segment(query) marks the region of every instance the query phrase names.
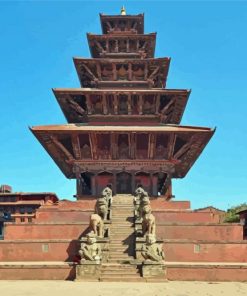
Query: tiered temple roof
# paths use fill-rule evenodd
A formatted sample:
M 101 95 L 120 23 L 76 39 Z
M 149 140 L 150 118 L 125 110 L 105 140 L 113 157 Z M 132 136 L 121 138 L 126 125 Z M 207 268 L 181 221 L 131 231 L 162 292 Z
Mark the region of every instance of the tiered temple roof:
M 152 195 L 162 194 L 171 197 L 171 179 L 184 177 L 198 157 L 214 133 L 214 129 L 197 127 L 179 126 L 191 90 L 185 90 L 165 89 L 170 62 L 170 57 L 154 58 L 156 33 L 144 34 L 144 15 L 121 15 L 111 16 L 100 14 L 103 35 L 87 34 L 92 58 L 73 58 L 82 88 L 70 89 L 53 89 L 56 98 L 69 124 L 32 127 L 32 131 L 63 172 L 67 178 L 77 178 L 77 194 L 78 198 L 84 194 L 99 194 L 101 188 L 109 182 L 113 183 L 113 190 L 117 193 L 132 193 L 137 183 L 143 183 L 144 187 Z

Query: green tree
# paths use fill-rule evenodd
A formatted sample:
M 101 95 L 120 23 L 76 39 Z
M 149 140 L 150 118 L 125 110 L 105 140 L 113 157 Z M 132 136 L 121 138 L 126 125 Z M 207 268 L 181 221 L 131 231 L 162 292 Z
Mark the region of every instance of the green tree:
M 238 214 L 237 213 L 237 212 L 247 209 L 247 203 L 244 203 L 237 206 L 234 206 L 227 210 L 225 217 L 224 222 L 231 223 L 235 223 L 240 222 L 240 218 Z

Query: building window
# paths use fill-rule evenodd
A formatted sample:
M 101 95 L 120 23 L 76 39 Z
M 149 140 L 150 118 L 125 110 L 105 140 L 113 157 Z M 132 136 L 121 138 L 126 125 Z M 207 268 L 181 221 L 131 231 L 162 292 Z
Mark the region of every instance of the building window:
M 25 222 L 25 218 L 23 217 L 21 217 L 20 220 L 22 223 Z
M 24 207 L 20 207 L 19 211 L 21 215 L 22 214 L 25 214 L 25 208 Z
M 32 214 L 33 212 L 33 208 L 32 207 L 28 207 L 27 206 L 26 211 L 28 214 Z
M 28 223 L 32 223 L 32 218 L 30 217 L 28 217 Z

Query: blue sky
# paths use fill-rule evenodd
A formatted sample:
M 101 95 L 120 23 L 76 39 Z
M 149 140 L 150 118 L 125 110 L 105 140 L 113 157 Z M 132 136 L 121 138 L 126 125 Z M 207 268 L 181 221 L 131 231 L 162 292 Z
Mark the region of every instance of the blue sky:
M 157 38 L 156 57 L 168 56 L 172 58 L 168 80 L 167 88 L 191 88 L 192 92 L 181 124 L 214 127 L 218 127 L 215 135 L 198 160 L 184 179 L 175 180 L 173 191 L 177 200 L 191 200 L 193 208 L 213 205 L 223 209 L 247 201 L 246 195 L 247 189 L 246 175 L 247 159 L 246 155 L 247 139 L 246 131 L 247 103 L 246 80 L 247 76 L 247 40 L 246 36 L 247 20 L 247 3 L 234 1 L 181 2 L 171 1 L 64 1 L 0 2 L 0 31 L 1 41 L 0 54 L 1 76 L 0 82 L 1 98 L 0 135 L 1 139 L 0 152 L 0 184 L 11 184 L 15 191 L 47 191 L 56 192 L 60 198 L 72 199 L 75 189 L 75 181 L 66 179 L 46 152 L 29 131 L 27 126 L 49 124 L 62 124 L 66 121 L 51 91 L 51 87 L 79 87 L 79 82 L 72 61 L 73 56 L 90 57 L 86 37 L 87 32 L 100 33 L 99 13 L 118 14 L 123 3 L 129 14 L 145 12 L 145 32 L 158 32 Z

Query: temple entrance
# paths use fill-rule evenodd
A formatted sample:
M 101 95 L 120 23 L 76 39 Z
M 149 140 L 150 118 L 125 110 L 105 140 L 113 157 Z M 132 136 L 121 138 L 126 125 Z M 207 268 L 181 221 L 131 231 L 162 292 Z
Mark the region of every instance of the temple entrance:
M 109 184 L 113 184 L 113 174 L 109 172 L 102 172 L 97 175 L 97 194 L 100 195 L 103 189 Z
M 81 193 L 87 195 L 91 195 L 92 193 L 92 184 L 91 179 L 93 175 L 93 174 L 86 172 L 81 174 L 80 184 L 79 185 Z
M 153 181 L 154 187 L 153 194 L 156 196 L 165 195 L 169 187 L 168 181 L 169 181 L 167 173 L 163 172 L 159 172 L 153 175 Z
M 126 172 L 121 172 L 116 175 L 116 189 L 118 194 L 131 194 L 133 190 L 132 191 L 131 182 L 131 174 L 130 174 Z
M 144 190 L 148 192 L 149 194 L 153 193 L 151 191 L 151 183 L 150 174 L 148 173 L 143 172 L 139 172 L 135 174 L 135 188 L 137 188 L 137 185 L 140 184 L 142 185 Z

